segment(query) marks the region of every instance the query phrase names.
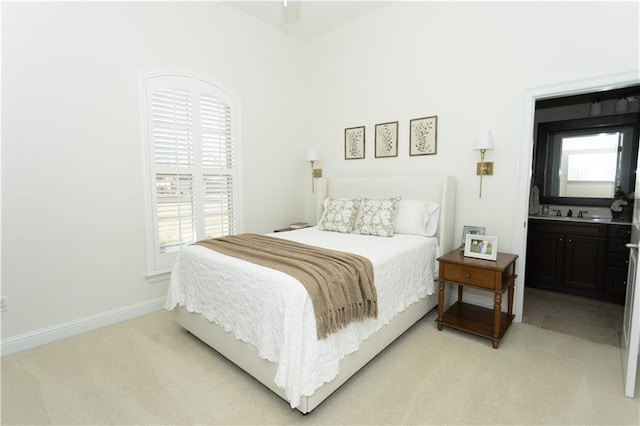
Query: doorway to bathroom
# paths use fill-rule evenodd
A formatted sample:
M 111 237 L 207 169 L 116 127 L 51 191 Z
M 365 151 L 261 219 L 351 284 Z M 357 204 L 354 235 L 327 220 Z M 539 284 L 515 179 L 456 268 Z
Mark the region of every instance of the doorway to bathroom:
M 536 184 L 541 194 L 542 204 L 550 205 L 552 212 L 558 211 L 561 216 L 586 211 L 590 218 L 611 218 L 610 206 L 621 183 L 627 194 L 629 182 L 633 182 L 637 155 L 637 134 L 625 136 L 624 159 L 622 144 L 613 148 L 597 143 L 583 143 L 580 147 L 567 143 L 564 152 L 549 142 L 549 149 L 538 150 L 536 144 L 545 139 L 537 131 L 547 132 L 551 123 L 560 123 L 559 129 L 549 134 L 564 134 L 567 138 L 584 136 L 561 129 L 563 123 L 595 122 L 614 125 L 623 116 L 638 116 L 640 112 L 640 87 L 637 83 L 606 90 L 595 90 L 584 93 L 562 95 L 560 90 L 556 96 L 535 99 L 534 116 L 532 131 L 534 144 L 531 165 L 532 184 Z M 624 299 L 615 302 L 589 297 L 589 292 L 574 294 L 544 286 L 528 286 L 525 279 L 523 290 L 522 321 L 543 328 L 601 343 L 619 347 L 624 313 Z M 611 282 L 607 269 L 603 266 L 601 283 Z M 613 172 L 605 176 L 604 169 L 608 163 Z M 584 166 L 576 160 L 591 162 L 591 167 Z M 525 259 L 535 254 L 525 251 Z M 599 136 L 600 132 L 592 133 L 588 136 Z M 601 254 L 603 258 L 609 255 L 606 251 Z M 635 144 L 630 143 L 630 138 L 635 138 Z M 622 166 L 626 157 L 628 166 Z M 634 152 L 629 152 L 631 145 Z M 620 255 L 624 258 L 628 253 Z

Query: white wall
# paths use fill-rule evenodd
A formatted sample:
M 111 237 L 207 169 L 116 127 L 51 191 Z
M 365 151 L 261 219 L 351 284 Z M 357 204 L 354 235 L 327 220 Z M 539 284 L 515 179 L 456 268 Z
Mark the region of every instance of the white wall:
M 309 193 L 308 164 L 304 162 L 307 147 L 316 146 L 325 176 L 347 175 L 452 174 L 458 178 L 456 239 L 463 225 L 486 225 L 488 233 L 499 237 L 501 250 L 510 250 L 518 173 L 517 158 L 523 91 L 538 86 L 627 71 L 638 67 L 638 5 L 634 3 L 394 3 L 303 44 L 225 5 L 212 3 L 4 3 L 2 13 L 2 120 L 2 294 L 9 297 L 9 312 L 2 313 L 2 338 L 6 339 L 164 296 L 167 283 L 149 284 L 144 277 L 144 251 L 137 79 L 140 72 L 166 67 L 194 70 L 224 84 L 241 95 L 246 232 L 266 232 L 300 219 Z M 434 156 L 408 157 L 408 120 L 429 115 L 438 115 L 438 153 Z M 492 130 L 497 148 L 487 154 L 487 161 L 495 161 L 495 176 L 485 178 L 483 197 L 479 199 L 475 164 L 480 155 L 471 149 L 476 132 L 486 128 Z M 398 158 L 373 159 L 374 124 L 394 120 L 400 121 Z M 344 161 L 343 128 L 367 125 L 367 159 Z
M 516 170 L 523 94 L 528 89 L 544 85 L 622 72 L 637 69 L 639 62 L 638 27 L 638 3 L 548 2 L 522 3 L 396 2 L 310 42 L 309 71 L 316 83 L 311 94 L 310 112 L 317 124 L 314 136 L 326 175 L 405 174 L 453 174 L 458 182 L 457 210 L 455 223 L 456 239 L 460 238 L 463 224 L 485 226 L 488 234 L 498 236 L 501 251 L 511 251 L 513 215 L 518 174 Z M 437 155 L 414 157 L 408 155 L 408 120 L 431 115 L 438 115 Z M 399 120 L 399 157 L 374 159 L 374 124 Z M 494 162 L 494 175 L 484 178 L 482 199 L 478 198 L 479 180 L 474 168 L 480 154 L 472 149 L 476 133 L 483 129 L 491 129 L 496 149 L 487 152 L 486 160 Z M 366 160 L 344 160 L 344 128 L 366 124 Z
M 145 271 L 138 83 L 139 73 L 167 68 L 190 71 L 222 83 L 241 97 L 245 225 L 246 232 L 268 232 L 299 219 L 304 215 L 304 182 L 300 178 L 308 166 L 305 160 L 308 143 L 300 135 L 307 131 L 300 105 L 304 76 L 301 70 L 302 43 L 222 3 L 3 3 L 2 24 L 2 125 L 2 295 L 8 297 L 9 311 L 2 314 L 2 339 L 85 318 L 162 297 L 166 294 L 167 282 L 149 283 L 144 276 Z

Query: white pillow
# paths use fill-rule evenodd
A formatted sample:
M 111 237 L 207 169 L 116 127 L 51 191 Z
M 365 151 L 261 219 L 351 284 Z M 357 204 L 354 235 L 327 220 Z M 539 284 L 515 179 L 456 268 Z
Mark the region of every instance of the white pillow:
M 395 232 L 401 234 L 409 234 L 425 236 L 434 236 L 436 233 L 439 219 L 440 207 L 438 203 L 422 200 L 401 200 L 398 206 L 395 227 Z
M 324 202 L 324 211 L 319 224 L 319 229 L 322 230 L 339 232 L 344 233 L 350 233 L 353 229 L 356 217 L 360 204 L 360 199 L 341 199 L 327 198 Z
M 390 237 L 394 235 L 394 227 L 398 205 L 401 197 L 394 197 L 383 199 L 371 199 L 363 198 L 360 207 L 360 212 L 355 229 L 355 233 L 366 235 L 370 235 L 386 237 Z

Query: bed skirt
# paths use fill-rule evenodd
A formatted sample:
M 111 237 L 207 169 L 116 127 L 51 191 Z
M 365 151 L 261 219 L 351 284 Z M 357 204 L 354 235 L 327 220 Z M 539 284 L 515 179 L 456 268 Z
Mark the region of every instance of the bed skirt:
M 405 310 L 394 317 L 392 321 L 384 326 L 369 338 L 361 343 L 360 349 L 344 357 L 340 362 L 340 372 L 332 381 L 324 384 L 311 395 L 302 397 L 300 405 L 296 408 L 303 413 L 309 413 L 390 344 L 437 305 L 438 293 L 426 297 L 411 305 Z M 233 334 L 226 331 L 200 314 L 188 312 L 182 305 L 174 309 L 176 322 L 225 357 L 270 389 L 283 399 L 287 400 L 283 389 L 278 388 L 274 382 L 277 365 L 258 356 L 258 350 L 252 345 L 236 339 Z

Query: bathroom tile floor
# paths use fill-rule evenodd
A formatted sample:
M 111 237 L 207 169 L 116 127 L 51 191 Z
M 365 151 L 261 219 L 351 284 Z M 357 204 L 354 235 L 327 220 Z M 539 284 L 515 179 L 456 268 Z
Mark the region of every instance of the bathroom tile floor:
M 523 313 L 523 322 L 543 328 L 578 337 L 595 342 L 619 347 L 620 342 L 624 310 L 624 306 L 607 302 L 555 292 L 525 287 Z

